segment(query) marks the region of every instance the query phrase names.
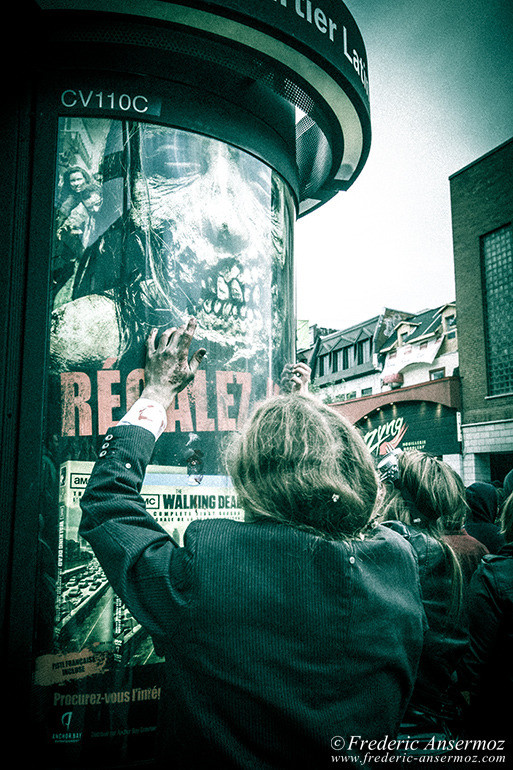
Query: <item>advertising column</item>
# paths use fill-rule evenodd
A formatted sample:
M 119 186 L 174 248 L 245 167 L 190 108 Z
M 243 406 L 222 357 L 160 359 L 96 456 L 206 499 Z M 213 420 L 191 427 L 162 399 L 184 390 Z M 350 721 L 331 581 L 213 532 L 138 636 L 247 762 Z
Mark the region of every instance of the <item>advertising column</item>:
M 207 348 L 206 362 L 192 385 L 180 393 L 169 412 L 166 432 L 159 440 L 142 489 L 148 511 L 179 544 L 190 521 L 215 516 L 241 518 L 243 514 L 223 467 L 222 443 L 242 425 L 254 403 L 277 391 L 282 368 L 292 355 L 294 314 L 291 233 L 295 212 L 291 193 L 282 179 L 260 160 L 220 141 L 179 129 L 129 120 L 73 117 L 59 119 L 54 189 L 51 325 L 45 458 L 48 504 L 41 524 L 39 630 L 35 677 L 38 696 L 46 702 L 45 741 L 58 756 L 115 756 L 124 751 L 150 756 L 161 688 L 160 660 L 149 637 L 114 594 L 89 546 L 78 534 L 81 495 L 87 483 L 102 438 L 138 397 L 143 385 L 145 342 L 150 330 L 181 325 L 191 313 L 198 319 L 197 343 Z M 79 161 L 72 147 L 86 146 L 88 162 Z
M 180 326 L 192 315 L 198 320 L 194 345 L 208 350 L 194 381 L 178 395 L 168 411 L 166 432 L 158 440 L 141 489 L 147 511 L 180 547 L 189 522 L 213 517 L 244 518 L 224 465 L 224 449 L 258 402 L 279 391 L 282 371 L 294 359 L 296 326 L 293 235 L 294 221 L 352 185 L 365 164 L 371 144 L 366 53 L 355 22 L 342 2 L 278 2 L 122 0 L 35 0 L 27 4 L 27 22 L 33 25 L 32 61 L 12 123 L 19 131 L 11 174 L 13 232 L 4 239 L 11 249 L 5 297 L 14 297 L 5 341 L 9 354 L 7 373 L 20 386 L 15 405 L 2 419 L 14 441 L 4 451 L 9 464 L 6 524 L 9 560 L 4 589 L 7 644 L 16 696 L 10 723 L 19 751 L 27 732 L 41 768 L 138 768 L 154 760 L 164 663 L 150 637 L 115 594 L 88 544 L 79 536 L 80 500 L 103 442 L 143 390 L 146 340 L 151 331 Z

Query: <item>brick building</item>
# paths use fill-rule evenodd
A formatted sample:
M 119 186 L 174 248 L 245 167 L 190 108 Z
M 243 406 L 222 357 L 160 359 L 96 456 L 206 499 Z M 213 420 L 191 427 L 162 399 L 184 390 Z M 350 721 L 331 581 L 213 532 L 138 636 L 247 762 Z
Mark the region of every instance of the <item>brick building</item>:
M 513 224 L 513 138 L 452 175 L 450 181 L 460 368 L 462 396 L 463 473 L 466 485 L 475 480 L 501 480 L 513 466 Z

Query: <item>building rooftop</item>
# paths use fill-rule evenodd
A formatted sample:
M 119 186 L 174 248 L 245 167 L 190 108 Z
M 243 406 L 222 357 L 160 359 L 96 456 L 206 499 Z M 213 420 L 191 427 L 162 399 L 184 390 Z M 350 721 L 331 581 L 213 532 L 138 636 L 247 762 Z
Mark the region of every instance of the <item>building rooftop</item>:
M 425 310 L 405 320 L 399 322 L 392 333 L 380 349 L 382 353 L 387 352 L 397 345 L 399 332 L 402 326 L 411 329 L 402 336 L 401 344 L 412 344 L 435 335 L 440 326 L 442 313 L 447 307 L 455 307 L 455 303 L 447 303 L 436 308 Z

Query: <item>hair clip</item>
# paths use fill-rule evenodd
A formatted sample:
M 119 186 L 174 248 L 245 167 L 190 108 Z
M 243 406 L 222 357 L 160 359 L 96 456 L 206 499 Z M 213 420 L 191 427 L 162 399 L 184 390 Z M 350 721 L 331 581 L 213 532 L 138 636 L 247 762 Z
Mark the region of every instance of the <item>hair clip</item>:
M 340 495 L 336 494 L 333 494 L 332 497 L 333 502 L 335 503 L 339 501 L 340 499 Z

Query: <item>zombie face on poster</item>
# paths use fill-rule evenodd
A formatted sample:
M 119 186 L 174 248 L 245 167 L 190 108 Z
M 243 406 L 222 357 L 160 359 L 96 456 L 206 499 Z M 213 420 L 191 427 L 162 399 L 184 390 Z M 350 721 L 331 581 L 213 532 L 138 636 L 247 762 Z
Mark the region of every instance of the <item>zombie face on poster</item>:
M 291 359 L 294 341 L 294 322 L 291 238 L 293 203 L 287 186 L 266 164 L 244 152 L 213 139 L 172 128 L 119 120 L 83 119 L 84 145 L 90 148 L 83 178 L 89 180 L 74 196 L 70 211 L 70 194 L 56 195 L 57 209 L 55 220 L 51 359 L 61 411 L 59 432 L 63 437 L 100 436 L 132 404 L 141 389 L 145 339 L 153 326 L 161 329 L 182 324 L 190 314 L 198 319 L 197 342 L 207 348 L 206 364 L 193 385 L 169 412 L 168 432 L 157 448 L 159 462 L 182 466 L 185 449 L 199 439 L 203 470 L 219 473 L 219 434 L 238 429 L 252 404 L 274 389 L 284 364 Z M 58 177 L 63 188 L 69 176 L 65 161 L 77 172 L 77 158 L 70 158 L 63 129 Z M 68 203 L 64 211 L 58 210 L 61 197 Z

